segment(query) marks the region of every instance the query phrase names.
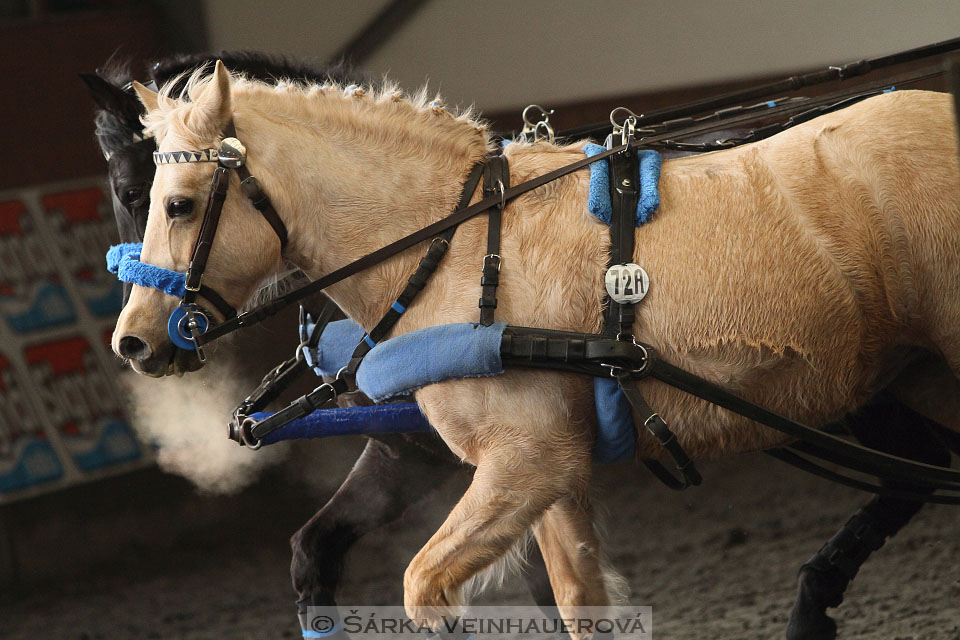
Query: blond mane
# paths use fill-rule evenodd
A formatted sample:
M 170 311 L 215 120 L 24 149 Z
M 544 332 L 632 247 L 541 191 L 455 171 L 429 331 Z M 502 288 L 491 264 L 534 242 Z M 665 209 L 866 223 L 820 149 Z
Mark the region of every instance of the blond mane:
M 231 73 L 231 90 L 234 112 L 242 115 L 244 109 L 254 110 L 272 117 L 286 120 L 293 126 L 315 127 L 322 122 L 324 126 L 347 130 L 355 128 L 360 121 L 366 126 L 378 122 L 381 131 L 391 131 L 408 134 L 419 126 L 427 126 L 434 132 L 440 131 L 452 138 L 451 143 L 460 146 L 479 137 L 487 148 L 492 148 L 488 124 L 480 118 L 473 105 L 449 110 L 439 94 L 431 94 L 426 84 L 412 94 L 406 93 L 394 82 L 386 78 L 379 84 L 344 85 L 334 82 L 311 84 L 299 79 L 280 78 L 275 86 L 238 73 Z M 159 143 L 174 130 L 183 142 L 191 142 L 197 149 L 211 144 L 210 131 L 189 118 L 196 100 L 213 78 L 206 66 L 192 72 L 184 85 L 182 73 L 165 83 L 157 95 L 158 107 L 141 118 L 146 130 L 155 136 Z

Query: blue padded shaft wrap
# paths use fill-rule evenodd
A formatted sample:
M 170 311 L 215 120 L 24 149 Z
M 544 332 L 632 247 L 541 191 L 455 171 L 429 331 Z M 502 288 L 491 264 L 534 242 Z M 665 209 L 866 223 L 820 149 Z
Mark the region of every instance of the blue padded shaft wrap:
M 363 328 L 351 320 L 347 319 L 331 322 L 325 327 L 321 335 L 320 340 L 316 349 L 310 350 L 304 345 L 303 350 L 306 360 L 318 376 L 334 376 L 344 366 L 348 363 L 355 348 L 366 332 Z M 307 323 L 302 335 L 309 335 L 313 332 L 314 323 Z
M 402 335 L 380 343 L 367 354 L 357 374 L 357 385 L 367 396 L 377 402 L 399 395 L 409 393 L 426 385 L 452 379 L 493 375 L 504 373 L 500 353 L 500 342 L 507 323 L 499 322 L 487 327 L 472 323 L 458 323 L 431 327 Z
M 282 440 L 324 437 L 342 435 L 400 433 L 430 431 L 431 427 L 416 403 L 407 403 L 362 407 L 338 408 L 319 410 L 305 417 L 294 421 L 267 435 L 263 440 L 263 444 L 271 444 Z M 270 414 L 259 413 L 252 416 L 261 419 Z

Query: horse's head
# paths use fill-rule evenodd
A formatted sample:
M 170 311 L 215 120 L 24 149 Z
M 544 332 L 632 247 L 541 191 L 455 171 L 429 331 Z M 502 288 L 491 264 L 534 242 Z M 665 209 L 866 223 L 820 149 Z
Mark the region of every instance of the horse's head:
M 217 150 L 221 146 L 224 128 L 232 122 L 231 77 L 219 61 L 212 75 L 195 74 L 188 84 L 189 101 L 173 99 L 165 91 L 158 94 L 137 83 L 133 85 L 146 109 L 148 130 L 157 136 L 158 163 L 149 195 L 150 211 L 144 232 L 140 262 L 181 273 L 186 273 L 211 199 L 211 184 L 215 171 L 223 173 L 216 162 L 163 162 L 170 152 Z M 228 190 L 202 279 L 202 288 L 216 292 L 228 305 L 238 308 L 248 299 L 262 280 L 276 272 L 280 263 L 280 244 L 275 233 L 244 195 L 234 171 L 225 175 L 232 187 Z M 155 376 L 194 370 L 201 365 L 195 351 L 177 348 L 168 333 L 168 320 L 179 304 L 179 299 L 151 287 L 134 286 L 127 305 L 119 317 L 112 344 L 114 352 L 129 360 L 137 372 Z M 211 323 L 224 319 L 216 310 L 222 306 L 201 291 L 195 302 Z
M 96 118 L 97 139 L 108 164 L 108 177 L 113 203 L 113 208 L 121 242 L 128 243 L 139 242 L 143 239 L 149 208 L 149 193 L 154 173 L 152 154 L 156 149 L 154 139 L 144 136 L 143 127 L 139 119 L 144 110 L 142 104 L 132 90 L 124 90 L 126 74 L 119 71 L 96 72 L 80 74 L 99 108 Z M 125 305 L 132 287 L 129 283 L 123 283 L 123 300 Z

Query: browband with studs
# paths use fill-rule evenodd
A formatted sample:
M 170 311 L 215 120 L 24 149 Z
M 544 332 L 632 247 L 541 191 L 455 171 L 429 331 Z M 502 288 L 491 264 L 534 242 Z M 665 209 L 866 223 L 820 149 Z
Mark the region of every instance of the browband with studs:
M 199 151 L 181 151 L 163 152 L 157 151 L 153 152 L 153 160 L 156 165 L 167 164 L 195 163 L 200 162 L 219 162 L 219 150 L 211 148 Z

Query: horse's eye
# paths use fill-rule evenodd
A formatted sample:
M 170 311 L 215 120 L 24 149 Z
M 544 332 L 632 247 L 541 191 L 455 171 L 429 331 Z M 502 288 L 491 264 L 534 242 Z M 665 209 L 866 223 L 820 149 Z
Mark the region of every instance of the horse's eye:
M 124 194 L 124 201 L 129 206 L 133 206 L 139 204 L 143 197 L 145 191 L 142 185 L 137 185 L 126 190 Z
M 192 200 L 184 198 L 175 198 L 167 201 L 166 208 L 168 217 L 175 218 L 187 216 L 191 214 L 195 205 Z

